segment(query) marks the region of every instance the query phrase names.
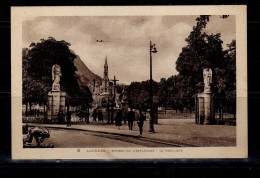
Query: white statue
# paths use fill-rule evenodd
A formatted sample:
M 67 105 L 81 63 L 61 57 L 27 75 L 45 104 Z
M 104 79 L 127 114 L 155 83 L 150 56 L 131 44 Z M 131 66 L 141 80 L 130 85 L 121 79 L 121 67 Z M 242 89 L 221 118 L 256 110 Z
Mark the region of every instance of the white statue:
M 61 71 L 61 69 L 59 65 L 55 64 L 52 66 L 52 79 L 53 81 L 52 90 L 56 90 L 56 91 L 58 90 L 59 92 L 60 88 L 60 77 L 62 76 Z
M 209 68 L 207 68 L 203 70 L 204 87 L 204 91 L 205 93 L 207 92 L 211 92 L 211 88 L 210 84 L 212 83 L 212 70 Z

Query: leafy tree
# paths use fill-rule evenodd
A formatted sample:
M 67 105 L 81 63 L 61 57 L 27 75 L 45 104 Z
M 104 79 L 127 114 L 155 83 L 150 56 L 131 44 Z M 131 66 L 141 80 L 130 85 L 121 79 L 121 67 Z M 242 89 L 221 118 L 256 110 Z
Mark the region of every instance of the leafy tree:
M 74 65 L 74 59 L 77 57 L 69 49 L 70 44 L 65 41 L 58 41 L 52 37 L 49 37 L 47 40 L 43 39 L 37 43 L 31 43 L 31 49 L 26 50 L 23 55 L 23 90 L 24 102 L 46 103 L 48 91 L 50 91 L 53 83 L 52 78 L 52 66 L 56 64 L 60 65 L 62 74 L 60 83 L 62 91 L 66 91 L 68 97 L 66 101 L 67 105 L 76 105 L 83 101 L 87 103 L 91 102 L 93 98 L 89 96 L 90 94 L 89 88 L 83 85 L 84 84 L 79 85 L 80 79 L 76 74 L 77 69 Z M 88 98 L 87 101 L 84 99 Z
M 197 25 L 193 27 L 193 30 L 190 34 L 186 40 L 187 46 L 183 48 L 176 62 L 176 68 L 179 73 L 179 78 L 181 79 L 178 84 L 179 96 L 187 99 L 185 105 L 189 104 L 194 105 L 193 96 L 199 92 L 200 92 L 198 85 L 203 86 L 203 69 L 207 68 L 211 68 L 213 75 L 212 90 L 216 97 L 227 97 L 227 91 L 234 93 L 234 86 L 235 78 L 234 74 L 235 64 L 235 42 L 233 42 L 228 51 L 223 51 L 222 44 L 221 35 L 220 33 L 214 34 L 206 34 L 203 30 L 206 26 L 209 20 L 210 16 L 201 16 L 196 19 Z M 227 18 L 225 15 L 221 18 Z
M 41 39 L 41 42 L 37 43 L 33 43 L 30 45 L 31 49 L 29 52 L 29 56 L 30 64 L 28 68 L 28 74 L 32 76 L 34 79 L 42 81 L 48 89 L 51 89 L 52 83 L 52 65 L 57 64 L 61 66 L 61 71 L 62 75 L 60 83 L 61 85 L 61 89 L 67 92 L 71 96 L 79 92 L 79 87 L 76 76 L 76 72 L 77 68 L 75 67 L 73 62 L 76 57 L 69 49 L 70 44 L 64 41 L 56 41 L 53 37 L 49 37 L 47 40 Z
M 177 82 L 178 76 L 175 75 L 168 78 L 169 79 L 162 78 L 159 84 L 158 96 L 160 96 L 159 99 L 159 106 L 163 106 L 166 108 L 177 108 L 177 102 L 178 98 L 177 96 L 178 92 L 177 87 Z
M 188 44 L 182 50 L 177 60 L 176 64 L 176 68 L 179 73 L 183 78 L 182 82 L 185 86 L 181 92 L 181 96 L 186 97 L 191 97 L 195 95 L 198 91 L 195 86 L 203 81 L 203 72 L 202 72 L 204 68 L 211 68 L 213 71 L 213 77 L 215 77 L 215 70 L 218 66 L 218 68 L 225 68 L 223 61 L 224 59 L 224 54 L 222 48 L 222 40 L 220 39 L 221 35 L 219 33 L 215 35 L 213 34 L 209 35 L 202 31 L 206 26 L 206 25 L 209 20 L 209 16 L 201 16 L 195 20 L 197 20 L 197 26 L 195 26 L 189 36 L 186 40 Z M 217 81 L 214 78 L 213 81 Z
M 144 110 L 148 108 L 149 107 L 150 99 L 150 80 L 146 80 L 148 81 L 136 82 L 132 82 L 126 89 L 126 94 L 128 102 L 130 107 L 138 108 L 142 108 Z M 158 92 L 158 83 L 154 81 L 153 82 L 153 92 L 154 96 L 156 96 Z
M 23 90 L 23 103 L 29 103 L 30 105 L 35 102 L 35 103 L 44 104 L 47 97 L 47 95 L 44 95 L 48 92 L 48 88 L 44 87 L 44 82 L 40 79 L 35 79 L 30 75 L 28 73 L 28 69 L 30 65 L 30 60 L 28 54 L 29 50 L 28 49 L 24 49 L 22 58 L 23 57 L 22 61 L 23 67 L 22 72 Z

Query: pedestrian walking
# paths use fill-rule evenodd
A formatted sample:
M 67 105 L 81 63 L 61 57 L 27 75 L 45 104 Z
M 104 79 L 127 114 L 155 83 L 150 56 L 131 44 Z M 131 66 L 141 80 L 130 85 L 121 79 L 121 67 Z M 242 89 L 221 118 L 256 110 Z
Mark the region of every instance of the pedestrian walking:
M 85 121 L 88 125 L 90 123 L 89 119 L 89 115 L 90 115 L 88 111 L 89 110 L 85 111 Z
M 122 126 L 121 120 L 122 122 L 122 111 L 119 109 L 116 114 L 115 120 L 116 124 L 117 127 L 118 125 L 118 129 L 119 131 L 121 124 Z
M 102 121 L 103 123 L 103 116 L 102 111 L 98 111 L 98 121 Z
M 97 112 L 95 108 L 92 114 L 93 118 L 93 121 L 96 122 L 97 114 Z
M 63 112 L 61 111 L 59 111 L 58 116 L 58 121 L 59 123 L 63 123 Z
M 130 130 L 134 129 L 133 128 L 133 123 L 135 119 L 135 113 L 131 107 L 130 110 L 127 115 L 129 129 Z
M 77 118 L 78 117 L 80 122 L 83 122 L 84 112 L 85 111 L 77 110 L 76 113 Z
M 125 109 L 122 114 L 123 119 L 124 121 L 124 125 L 126 125 L 127 119 L 127 111 Z
M 143 114 L 141 109 L 140 108 L 139 113 L 138 122 L 137 122 L 139 129 L 140 134 L 139 137 L 143 136 L 142 135 L 143 130 L 143 126 L 145 118 L 144 114 Z
M 110 121 L 110 116 L 111 118 L 110 110 L 111 109 L 107 108 L 107 122 L 109 125 Z
M 68 110 L 67 113 L 66 117 L 67 121 L 67 126 L 71 126 L 71 111 Z

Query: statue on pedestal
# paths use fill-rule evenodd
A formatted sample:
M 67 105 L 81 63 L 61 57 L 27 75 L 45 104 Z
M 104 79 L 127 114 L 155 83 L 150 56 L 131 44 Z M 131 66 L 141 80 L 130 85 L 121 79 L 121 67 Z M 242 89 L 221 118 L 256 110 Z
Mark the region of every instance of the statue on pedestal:
M 52 86 L 52 90 L 48 92 L 48 102 L 47 107 L 48 105 L 47 112 L 47 119 L 51 122 L 64 122 L 65 120 L 64 114 L 61 116 L 60 112 L 65 113 L 65 102 L 66 92 L 60 91 L 60 77 L 62 76 L 61 72 L 61 68 L 59 65 L 55 64 L 52 67 L 52 79 L 53 83 Z
M 60 77 L 62 76 L 61 71 L 61 69 L 59 65 L 55 64 L 52 66 L 52 78 L 53 82 L 52 89 L 54 91 L 60 91 Z
M 211 88 L 210 84 L 212 83 L 212 70 L 209 68 L 207 68 L 203 70 L 204 85 L 204 93 L 209 93 L 211 92 Z

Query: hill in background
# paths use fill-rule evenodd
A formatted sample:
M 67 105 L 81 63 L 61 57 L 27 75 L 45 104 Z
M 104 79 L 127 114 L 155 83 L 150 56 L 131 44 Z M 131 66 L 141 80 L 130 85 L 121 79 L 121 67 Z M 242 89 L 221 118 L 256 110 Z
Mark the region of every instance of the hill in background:
M 99 76 L 95 74 L 86 66 L 78 55 L 76 55 L 72 50 L 71 52 L 77 56 L 74 60 L 74 64 L 77 69 L 77 72 L 76 72 L 80 78 L 80 82 L 83 83 L 85 84 L 83 85 L 87 85 L 89 81 L 90 82 L 93 82 L 94 78 L 95 79 L 97 83 L 101 84 L 102 82 L 102 78 Z

